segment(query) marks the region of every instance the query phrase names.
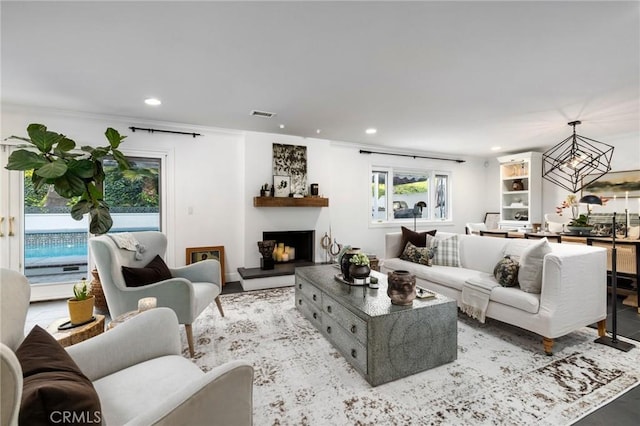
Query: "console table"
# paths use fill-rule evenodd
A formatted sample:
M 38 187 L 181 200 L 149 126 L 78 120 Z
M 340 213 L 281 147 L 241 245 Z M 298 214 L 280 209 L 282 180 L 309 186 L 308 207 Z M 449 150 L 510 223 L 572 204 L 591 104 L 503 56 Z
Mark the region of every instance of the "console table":
M 623 288 L 618 288 L 619 295 L 627 296 L 623 304 L 636 307 L 640 315 L 640 307 L 639 303 L 640 297 L 640 239 L 616 238 L 617 259 L 616 266 L 617 276 L 630 279 L 635 281 L 635 291 Z M 587 236 L 579 236 L 560 233 L 562 244 L 587 244 L 602 247 L 607 249 L 607 270 L 611 272 L 612 260 L 612 245 L 613 241 L 611 237 Z M 507 238 L 524 238 L 524 233 L 510 231 Z M 557 234 L 546 234 L 549 235 L 559 235 Z
M 397 306 L 392 304 L 387 294 L 387 280 L 385 275 L 372 271 L 372 276 L 379 278 L 379 289 L 371 289 L 366 286 L 351 286 L 337 281 L 333 278 L 340 271 L 332 265 L 321 265 L 295 268 L 295 302 L 297 308 L 371 385 L 375 386 L 404 377 L 453 361 L 457 358 L 457 306 L 455 300 L 439 295 L 431 299 L 415 299 L 412 306 Z

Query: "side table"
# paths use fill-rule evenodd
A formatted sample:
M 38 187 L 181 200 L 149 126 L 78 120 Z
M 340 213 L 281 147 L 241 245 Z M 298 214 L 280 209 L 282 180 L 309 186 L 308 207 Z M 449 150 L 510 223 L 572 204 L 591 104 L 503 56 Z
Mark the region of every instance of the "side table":
M 140 311 L 136 310 L 132 311 L 130 311 L 120 315 L 112 320 L 108 325 L 106 329 L 110 330 L 119 324 L 123 323 L 128 320 L 134 317 L 140 313 Z
M 83 325 L 64 330 L 58 330 L 59 326 L 70 320 L 67 318 L 62 318 L 55 321 L 47 327 L 47 331 L 64 347 L 70 346 L 96 336 L 104 332 L 105 326 L 105 316 L 96 314 L 95 316 L 95 320 Z

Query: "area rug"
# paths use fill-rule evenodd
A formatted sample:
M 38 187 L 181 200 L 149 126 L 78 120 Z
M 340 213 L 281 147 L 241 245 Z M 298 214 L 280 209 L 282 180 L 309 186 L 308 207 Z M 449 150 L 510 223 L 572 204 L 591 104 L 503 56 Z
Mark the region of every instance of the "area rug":
M 454 362 L 402 379 L 375 387 L 370 386 L 295 308 L 293 287 L 221 296 L 225 314 L 223 319 L 215 307 L 209 307 L 193 325 L 197 353 L 194 361 L 205 371 L 230 360 L 243 359 L 254 365 L 254 425 L 444 425 L 473 424 L 546 425 L 570 424 L 640 383 L 640 349 L 636 348 L 627 353 L 594 343 L 596 331 L 586 327 L 556 340 L 553 357 L 544 354 L 539 336 L 491 319 L 484 325 L 459 313 L 458 326 L 458 358 Z

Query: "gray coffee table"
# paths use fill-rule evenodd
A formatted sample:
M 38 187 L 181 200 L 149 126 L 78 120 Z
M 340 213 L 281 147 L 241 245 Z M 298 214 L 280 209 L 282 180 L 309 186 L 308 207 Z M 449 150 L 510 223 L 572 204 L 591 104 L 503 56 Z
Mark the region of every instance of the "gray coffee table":
M 455 300 L 439 295 L 431 299 L 415 299 L 412 306 L 397 306 L 392 304 L 387 294 L 387 281 L 385 275 L 372 271 L 372 275 L 379 278 L 380 289 L 371 289 L 365 286 L 350 286 L 336 281 L 333 276 L 340 271 L 331 265 L 296 267 L 295 278 L 295 304 L 300 311 L 364 377 L 371 385 L 375 386 L 420 372 L 453 361 L 457 358 L 457 308 Z

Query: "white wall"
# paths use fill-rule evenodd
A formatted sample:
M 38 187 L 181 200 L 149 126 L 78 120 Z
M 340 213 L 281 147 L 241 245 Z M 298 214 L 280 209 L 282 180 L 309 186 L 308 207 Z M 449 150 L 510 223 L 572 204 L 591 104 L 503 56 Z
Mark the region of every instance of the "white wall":
M 262 239 L 262 231 L 315 229 L 316 233 L 316 261 L 325 261 L 324 252 L 320 246 L 320 238 L 331 230 L 332 236 L 340 243 L 360 247 L 365 251 L 384 256 L 384 233 L 399 231 L 400 225 L 388 226 L 371 225 L 369 218 L 368 182 L 371 165 L 423 169 L 433 169 L 452 172 L 453 222 L 421 224 L 419 228 L 464 232 L 464 223 L 482 221 L 486 211 L 499 211 L 499 178 L 498 163 L 496 157 L 480 158 L 466 157 L 463 164 L 434 160 L 359 154 L 359 146 L 324 140 L 263 133 L 231 131 L 172 123 L 155 123 L 117 117 L 110 117 L 3 106 L 1 138 L 16 135 L 25 136 L 28 123 L 37 122 L 45 124 L 52 130 L 64 133 L 80 145 L 100 145 L 107 142 L 103 135 L 106 127 L 112 127 L 129 136 L 122 145 L 123 151 L 140 153 L 158 151 L 165 153 L 168 159 L 167 184 L 169 188 L 166 232 L 169 236 L 168 263 L 176 266 L 185 264 L 185 248 L 191 247 L 223 245 L 225 249 L 225 270 L 228 282 L 238 280 L 237 267 L 258 267 L 260 257 L 256 242 Z M 320 194 L 330 199 L 329 208 L 253 208 L 253 198 L 264 183 L 272 183 L 272 143 L 307 145 L 308 167 L 308 183 L 319 183 Z M 636 135 L 605 141 L 615 146 L 612 170 L 640 170 L 640 145 Z M 543 212 L 553 212 L 568 193 L 544 180 L 543 189 Z M 204 134 L 200 137 L 129 131 L 128 126 L 153 127 L 170 130 L 193 131 Z
M 237 280 L 236 268 L 244 263 L 244 252 L 241 244 L 243 229 L 242 213 L 245 206 L 243 156 L 244 137 L 242 133 L 170 123 L 155 123 L 117 117 L 94 116 L 85 114 L 44 111 L 35 108 L 3 107 L 1 135 L 3 139 L 11 135 L 26 136 L 26 127 L 32 122 L 45 124 L 50 130 L 65 134 L 79 145 L 107 145 L 104 133 L 107 127 L 112 127 L 127 136 L 120 149 L 126 153 L 163 152 L 167 157 L 166 184 L 169 189 L 165 231 L 169 237 L 169 246 L 167 252 L 167 263 L 173 266 L 185 265 L 187 247 L 213 246 L 225 246 L 225 271 L 227 280 Z M 194 131 L 204 135 L 196 138 L 190 136 L 129 131 L 129 126 L 148 127 L 181 131 Z
M 360 147 L 342 143 L 332 143 L 331 180 L 332 192 L 331 225 L 333 237 L 340 243 L 360 247 L 363 251 L 377 254 L 381 259 L 384 255 L 384 233 L 400 231 L 400 224 L 388 225 L 371 224 L 369 216 L 369 193 L 362 188 L 369 188 L 371 166 L 380 166 L 401 167 L 407 169 L 448 171 L 453 173 L 451 185 L 453 197 L 452 215 L 454 219 L 450 224 L 442 221 L 419 224 L 418 230 L 438 229 L 450 232 L 464 232 L 464 223 L 482 221 L 486 212 L 485 199 L 487 190 L 484 178 L 486 170 L 484 165 L 485 159 L 473 158 L 461 158 L 467 161 L 459 164 L 455 162 L 374 154 L 359 154 Z M 405 226 L 413 229 L 413 223 L 411 219 Z
M 315 230 L 315 251 L 316 263 L 324 260 L 320 245 L 320 241 L 325 231 L 328 232 L 330 223 L 330 212 L 336 205 L 334 194 L 331 190 L 331 170 L 332 154 L 330 144 L 327 140 L 251 132 L 247 132 L 245 138 L 244 166 L 246 170 L 242 206 L 244 213 L 244 237 L 238 241 L 244 241 L 244 262 L 238 266 L 259 267 L 261 257 L 256 242 L 262 240 L 262 231 L 270 231 Z M 307 185 L 318 182 L 320 195 L 329 198 L 329 208 L 302 207 L 298 208 L 276 207 L 253 207 L 253 197 L 259 196 L 260 187 L 266 183 L 273 184 L 272 143 L 307 146 Z

